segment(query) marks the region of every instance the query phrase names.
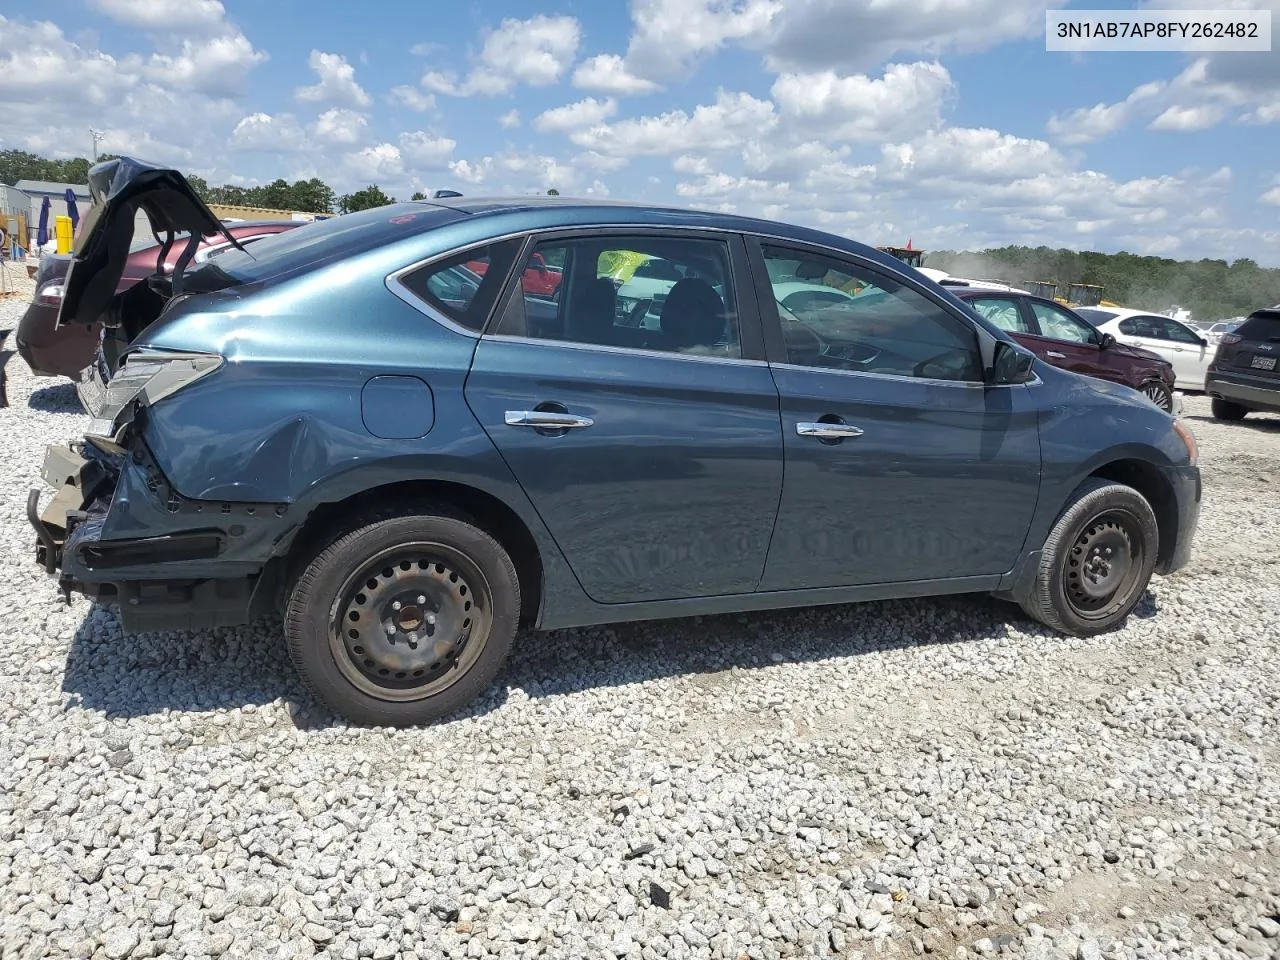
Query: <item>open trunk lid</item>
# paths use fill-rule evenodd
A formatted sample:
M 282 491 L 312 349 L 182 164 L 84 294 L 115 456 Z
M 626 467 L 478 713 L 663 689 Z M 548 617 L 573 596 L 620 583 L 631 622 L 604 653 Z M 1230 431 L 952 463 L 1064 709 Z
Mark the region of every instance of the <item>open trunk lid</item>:
M 92 202 L 76 240 L 57 321 L 58 326 L 75 323 L 88 324 L 108 319 L 107 307 L 115 296 L 129 256 L 137 210 L 144 210 L 164 248 L 158 260 L 162 263 L 177 234 L 186 232 L 185 249 L 172 274 L 166 278 L 167 294 L 175 295 L 181 291 L 183 271 L 194 255 L 203 235 L 223 234 L 238 249 L 239 245 L 179 172 L 127 157 L 120 157 L 94 165 L 87 173 Z

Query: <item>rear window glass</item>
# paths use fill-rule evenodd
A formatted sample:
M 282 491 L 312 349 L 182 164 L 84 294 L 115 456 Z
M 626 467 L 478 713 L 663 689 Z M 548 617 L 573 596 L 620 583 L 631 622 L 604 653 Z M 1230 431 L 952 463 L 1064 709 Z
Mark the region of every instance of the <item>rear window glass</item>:
M 455 323 L 474 331 L 481 330 L 503 286 L 523 242 L 520 237 L 475 248 L 431 263 L 401 276 L 400 283 L 409 291 Z
M 1275 340 L 1280 341 L 1280 311 L 1267 311 L 1256 313 L 1247 318 L 1233 333 L 1245 340 L 1257 342 L 1265 342 Z
M 1111 320 L 1119 314 L 1112 311 L 1094 308 L 1078 308 L 1075 312 L 1081 317 L 1096 326 Z
M 246 251 L 230 250 L 217 258 L 216 268 L 239 282 L 248 283 L 280 276 L 305 266 L 320 266 L 339 259 L 360 254 L 422 232 L 426 229 L 461 219 L 466 215 L 452 209 L 421 204 L 405 204 L 379 207 L 317 221 L 261 239 Z

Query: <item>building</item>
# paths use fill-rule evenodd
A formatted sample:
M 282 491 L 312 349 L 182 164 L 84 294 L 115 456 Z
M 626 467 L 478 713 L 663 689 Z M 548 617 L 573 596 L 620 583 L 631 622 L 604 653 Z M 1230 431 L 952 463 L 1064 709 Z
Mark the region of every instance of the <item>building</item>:
M 38 224 L 42 202 L 46 195 L 50 200 L 50 230 L 55 216 L 67 214 L 65 195 L 67 190 L 71 189 L 76 199 L 78 213 L 82 216 L 92 202 L 88 186 L 35 180 L 20 180 L 13 186 L 29 198 L 28 221 L 32 229 Z

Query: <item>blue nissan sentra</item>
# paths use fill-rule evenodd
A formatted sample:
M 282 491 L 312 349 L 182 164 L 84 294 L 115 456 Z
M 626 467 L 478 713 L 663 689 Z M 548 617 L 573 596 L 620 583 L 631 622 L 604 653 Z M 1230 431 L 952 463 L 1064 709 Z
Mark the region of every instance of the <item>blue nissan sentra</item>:
M 521 623 L 543 630 L 595 623 L 967 592 L 993 593 L 1064 634 L 1092 635 L 1121 625 L 1156 574 L 1169 574 L 1187 563 L 1202 498 L 1195 440 L 1187 428 L 1134 390 L 1049 367 L 919 272 L 866 246 L 815 230 L 716 213 L 558 198 L 448 198 L 386 206 L 309 224 L 190 266 L 196 243 L 223 228 L 179 172 L 120 157 L 94 166 L 89 176 L 94 199 L 65 288 L 59 323 L 128 322 L 138 330 L 115 375 L 98 385 L 84 441 L 49 447 L 43 476 L 56 493 L 41 509 L 38 489 L 28 499 L 38 561 L 70 591 L 118 606 L 126 632 L 237 624 L 278 611 L 291 657 L 312 692 L 355 722 L 398 726 L 430 721 L 462 707 L 494 680 Z M 163 241 L 186 245 L 177 267 L 117 297 L 115 287 L 140 209 Z M 560 279 L 525 290 L 525 279 L 550 271 Z

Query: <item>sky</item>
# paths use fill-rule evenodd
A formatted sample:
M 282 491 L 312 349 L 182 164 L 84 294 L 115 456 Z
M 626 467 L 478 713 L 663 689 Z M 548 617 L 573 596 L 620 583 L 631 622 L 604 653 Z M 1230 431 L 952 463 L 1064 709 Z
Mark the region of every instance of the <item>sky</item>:
M 723 210 L 813 226 L 875 245 L 911 243 L 922 249 L 975 249 L 1016 243 L 1280 265 L 1280 41 L 1270 53 L 1046 52 L 1046 9 L 1268 8 L 1280 34 L 1280 0 L 1059 0 L 418 0 L 257 0 L 44 0 L 37 4 L 0 0 L 0 146 L 60 157 L 91 155 L 90 127 L 104 134 L 99 149 L 169 165 L 221 184 L 319 177 L 344 193 L 374 182 L 401 200 L 417 189 L 450 188 L 474 196 L 546 191 Z

